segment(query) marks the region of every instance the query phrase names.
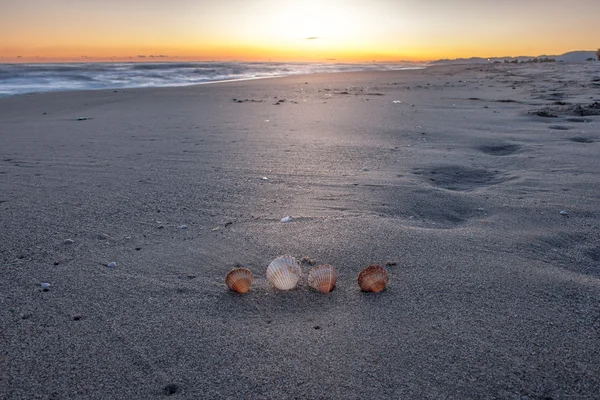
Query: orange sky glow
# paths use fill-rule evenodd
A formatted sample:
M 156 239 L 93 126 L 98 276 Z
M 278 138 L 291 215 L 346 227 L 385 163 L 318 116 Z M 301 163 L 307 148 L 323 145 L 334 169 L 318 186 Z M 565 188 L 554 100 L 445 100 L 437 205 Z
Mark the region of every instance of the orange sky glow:
M 331 0 L 327 1 L 265 0 L 173 0 L 169 1 L 151 0 L 0 0 L 0 62 L 113 60 L 136 61 L 212 60 L 325 62 L 416 61 L 425 61 L 443 58 L 560 54 L 573 50 L 593 50 L 600 46 L 600 0 L 519 0 Z

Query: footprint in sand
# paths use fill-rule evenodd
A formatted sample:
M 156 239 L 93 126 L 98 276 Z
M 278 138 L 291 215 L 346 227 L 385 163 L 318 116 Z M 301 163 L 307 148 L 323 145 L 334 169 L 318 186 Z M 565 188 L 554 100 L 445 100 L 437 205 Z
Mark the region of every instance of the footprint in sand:
M 502 143 L 500 144 L 488 144 L 479 146 L 478 149 L 482 152 L 489 155 L 500 156 L 505 156 L 514 154 L 518 152 L 523 147 L 520 145 L 508 143 Z
M 404 202 L 403 209 L 403 214 L 408 215 L 407 225 L 424 228 L 439 229 L 451 229 L 466 225 L 472 218 L 482 217 L 485 213 L 479 204 L 461 194 L 444 192 L 430 187 L 429 189 L 417 190 L 410 194 L 410 199 Z
M 593 143 L 596 141 L 592 138 L 586 137 L 573 137 L 568 139 L 570 141 L 578 143 Z
M 571 129 L 573 128 L 565 126 L 559 125 L 552 125 L 548 127 L 550 128 L 549 129 L 553 130 L 566 131 Z
M 466 167 L 458 165 L 447 165 L 445 166 L 436 166 L 425 169 L 415 170 L 414 174 L 421 175 L 429 181 L 433 185 L 445 189 L 455 191 L 472 191 L 483 187 L 487 187 L 505 182 L 512 179 L 495 170 L 482 169 Z

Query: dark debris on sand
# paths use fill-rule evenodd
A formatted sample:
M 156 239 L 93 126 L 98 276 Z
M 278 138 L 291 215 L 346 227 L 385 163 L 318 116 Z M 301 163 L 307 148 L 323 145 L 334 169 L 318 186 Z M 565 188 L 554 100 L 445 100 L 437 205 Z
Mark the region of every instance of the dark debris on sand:
M 550 111 L 549 109 L 545 108 L 546 109 L 531 111 L 530 113 L 531 115 L 535 115 L 540 117 L 549 118 L 557 118 L 558 116 Z
M 556 102 L 557 107 L 545 107 L 541 109 L 529 111 L 529 114 L 547 118 L 554 118 L 560 115 L 577 116 L 595 116 L 600 115 L 600 102 L 595 102 L 588 104 L 576 104 L 572 105 L 562 102 Z

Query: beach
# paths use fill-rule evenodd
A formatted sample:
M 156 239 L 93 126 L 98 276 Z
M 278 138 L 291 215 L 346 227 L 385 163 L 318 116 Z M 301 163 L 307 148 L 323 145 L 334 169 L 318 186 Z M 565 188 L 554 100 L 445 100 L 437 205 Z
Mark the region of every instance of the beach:
M 318 74 L 181 87 L 40 93 L 0 98 L 0 399 L 142 399 L 166 397 L 208 399 L 598 399 L 600 387 L 600 66 L 591 63 L 503 64 L 435 66 L 420 70 Z M 286 254 L 305 259 L 301 284 L 291 291 L 275 291 L 264 276 L 271 259 Z M 313 264 L 332 264 L 340 271 L 336 289 L 327 295 L 309 289 L 305 278 Z M 378 294 L 361 293 L 355 278 L 369 264 L 386 265 L 390 278 L 387 290 Z M 248 267 L 256 277 L 250 292 L 241 296 L 226 289 L 224 276 L 237 265 Z

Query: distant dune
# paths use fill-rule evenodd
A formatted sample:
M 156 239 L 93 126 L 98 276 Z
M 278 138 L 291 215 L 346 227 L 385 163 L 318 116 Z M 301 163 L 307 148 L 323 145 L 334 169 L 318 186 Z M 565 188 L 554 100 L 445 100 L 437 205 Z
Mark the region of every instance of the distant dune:
M 569 62 L 582 62 L 586 61 L 590 58 L 596 60 L 595 51 L 572 51 L 556 57 L 555 58 L 560 61 Z
M 523 62 L 536 58 L 540 59 L 547 58 L 562 62 L 587 62 L 591 57 L 596 61 L 595 51 L 573 51 L 558 55 L 523 56 L 513 57 L 498 57 L 484 58 L 478 57 L 451 59 L 443 59 L 432 62 L 434 64 L 455 64 L 478 63 L 482 63 L 511 61 L 516 61 Z

